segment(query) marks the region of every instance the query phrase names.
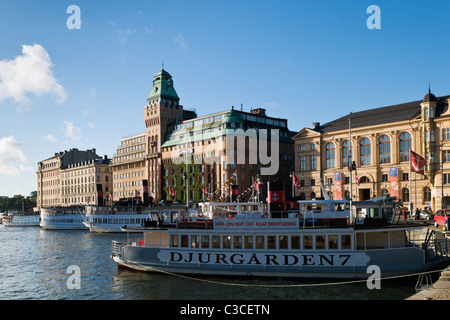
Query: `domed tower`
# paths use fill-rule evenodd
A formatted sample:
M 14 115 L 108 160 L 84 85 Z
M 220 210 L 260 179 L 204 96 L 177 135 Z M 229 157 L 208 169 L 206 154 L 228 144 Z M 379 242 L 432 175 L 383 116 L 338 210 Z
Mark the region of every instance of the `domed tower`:
M 179 103 L 180 99 L 177 94 L 173 84 L 172 76 L 162 67 L 161 71 L 156 74 L 153 78 L 153 85 L 151 91 L 147 100 L 147 104 L 144 108 L 144 115 L 146 131 L 146 150 L 148 169 L 148 187 L 149 195 L 156 199 L 160 199 L 161 191 L 161 182 L 159 178 L 162 165 L 161 145 L 164 143 L 168 124 L 174 122 L 179 122 L 183 121 L 183 108 Z
M 432 170 L 434 169 L 433 166 L 439 159 L 435 153 L 435 139 L 435 134 L 436 126 L 434 120 L 436 112 L 437 103 L 437 99 L 435 95 L 431 91 L 429 86 L 428 92 L 425 96 L 421 104 L 421 119 L 422 139 L 421 154 L 425 157 L 426 161 L 426 176 L 430 175 Z

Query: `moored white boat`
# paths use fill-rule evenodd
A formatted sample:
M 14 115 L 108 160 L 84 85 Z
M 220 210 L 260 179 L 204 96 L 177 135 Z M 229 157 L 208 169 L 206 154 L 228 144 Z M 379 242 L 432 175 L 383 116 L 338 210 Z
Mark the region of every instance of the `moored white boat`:
M 382 276 L 410 274 L 439 267 L 449 263 L 449 243 L 447 239 L 428 235 L 424 225 L 400 224 L 395 223 L 395 203 L 383 200 L 353 203 L 353 225 L 341 224 L 337 227 L 323 226 L 307 226 L 302 223 L 302 219 L 297 217 L 286 218 L 208 219 L 201 221 L 186 221 L 173 228 L 159 227 L 139 228 L 143 233 L 143 238 L 125 243 L 113 242 L 112 258 L 121 266 L 144 271 L 158 271 L 187 274 L 243 276 L 319 278 L 366 278 L 370 275 L 368 267 L 374 265 L 379 268 Z M 123 228 L 127 231 L 133 228 Z M 356 224 L 358 217 L 360 224 Z
M 40 224 L 41 228 L 51 230 L 85 230 L 89 229 L 83 224 L 84 207 L 51 207 L 47 208 L 41 208 L 41 219 Z
M 18 227 L 35 226 L 39 226 L 40 224 L 40 215 L 39 213 L 31 212 L 15 212 L 14 214 L 8 215 L 3 216 L 2 222 L 5 226 L 10 227 Z
M 186 206 L 172 206 L 162 207 L 154 206 L 150 207 L 146 206 L 114 206 L 110 207 L 90 206 L 86 206 L 85 215 L 83 223 L 91 232 L 107 233 L 110 232 L 122 232 L 121 228 L 126 227 L 130 228 L 143 226 L 152 224 L 156 226 L 158 221 L 166 226 L 175 226 L 176 222 L 182 218 L 186 211 Z

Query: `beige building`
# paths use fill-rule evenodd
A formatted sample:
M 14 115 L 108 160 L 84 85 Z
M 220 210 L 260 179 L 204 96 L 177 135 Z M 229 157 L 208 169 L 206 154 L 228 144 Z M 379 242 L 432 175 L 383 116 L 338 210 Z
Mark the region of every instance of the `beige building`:
M 54 157 L 42 161 L 38 163 L 37 179 L 37 207 L 51 207 L 94 204 L 107 204 L 109 194 L 112 190 L 112 177 L 110 165 L 110 160 L 105 155 L 103 158 L 96 154 L 96 150 L 94 149 L 83 151 L 74 148 L 67 151 L 56 153 Z
M 405 206 L 409 206 L 411 201 L 414 208 L 422 208 L 431 207 L 434 212 L 444 206 L 450 208 L 450 119 L 449 96 L 436 98 L 430 91 L 422 100 L 391 106 L 355 112 L 325 124 L 316 123 L 314 128 L 304 128 L 293 137 L 295 144 L 295 173 L 302 186 L 296 190 L 297 195 L 307 199 L 323 196 L 320 185 L 321 180 L 327 192 L 333 197 L 350 198 L 351 193 L 354 200 L 363 200 L 388 194 L 398 196 Z M 425 159 L 424 175 L 410 171 L 410 149 Z M 351 149 L 351 163 L 355 162 L 356 170 L 349 171 L 349 155 Z M 358 180 L 356 184 L 355 175 Z
M 113 200 L 117 201 L 135 198 L 143 200 L 147 184 L 148 174 L 146 162 L 146 137 L 145 132 L 141 134 L 133 135 L 122 139 L 113 158 L 111 166 L 113 177 Z

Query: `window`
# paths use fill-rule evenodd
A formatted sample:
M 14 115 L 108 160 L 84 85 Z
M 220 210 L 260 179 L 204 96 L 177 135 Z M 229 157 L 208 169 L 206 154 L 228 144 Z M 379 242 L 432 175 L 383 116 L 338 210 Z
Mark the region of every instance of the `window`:
M 349 156 L 351 152 L 350 140 L 346 140 L 343 144 L 342 149 L 342 161 L 343 167 L 348 167 L 349 165 Z
M 313 249 L 313 239 L 312 235 L 304 235 L 303 238 L 303 249 Z
M 390 138 L 386 135 L 384 135 L 380 138 L 379 143 L 379 148 L 380 164 L 386 163 L 390 163 L 391 162 L 390 153 Z
M 300 171 L 305 171 L 306 169 L 306 156 L 300 156 Z
M 233 239 L 233 248 L 236 249 L 242 249 L 242 236 L 234 236 Z
M 213 235 L 212 238 L 212 248 L 220 248 L 220 236 L 217 235 Z
M 255 236 L 255 241 L 256 249 L 264 249 L 264 236 Z
M 176 235 L 171 235 L 171 246 L 174 247 L 178 247 L 178 235 L 174 234 Z
M 197 235 L 191 235 L 191 248 L 199 248 L 199 236 Z
M 341 249 L 351 249 L 351 235 L 341 235 Z
M 316 249 L 325 249 L 325 236 L 323 235 L 316 235 Z
M 305 151 L 306 149 L 305 145 L 300 145 L 300 151 Z
M 363 138 L 360 143 L 360 161 L 361 165 L 370 165 L 371 163 L 371 144 L 369 139 L 367 138 Z
M 328 238 L 328 249 L 338 249 L 338 236 L 336 235 L 329 235 Z
M 442 130 L 443 134 L 443 138 L 441 139 L 446 140 L 450 140 L 450 128 L 446 128 Z
M 300 236 L 291 236 L 291 249 L 300 249 Z
M 244 236 L 244 248 L 247 249 L 253 249 L 253 236 Z
M 182 235 L 180 236 L 181 240 L 181 247 L 188 247 L 188 242 L 189 236 L 187 235 Z
M 407 188 L 403 188 L 402 191 L 402 201 L 405 202 L 409 202 L 409 189 Z
M 425 187 L 423 191 L 423 203 L 428 202 L 432 201 L 431 200 L 431 189 L 429 187 Z
M 222 237 L 222 248 L 225 249 L 231 249 L 231 236 L 229 235 L 225 235 L 223 236 Z
M 288 249 L 288 236 L 279 236 L 279 249 Z
M 334 168 L 335 166 L 335 145 L 332 143 L 328 143 L 326 146 L 326 168 Z
M 450 162 L 450 150 L 443 150 L 443 162 Z
M 400 154 L 400 160 L 401 162 L 405 161 L 409 161 L 411 146 L 411 136 L 409 133 L 405 132 L 400 136 L 399 142 Z
M 276 236 L 267 236 L 267 249 L 276 249 Z
M 309 169 L 313 170 L 317 170 L 317 160 L 316 155 L 311 155 L 310 159 L 311 163 L 311 168 Z
M 201 238 L 201 244 L 202 248 L 209 248 L 209 236 L 205 235 L 202 235 Z

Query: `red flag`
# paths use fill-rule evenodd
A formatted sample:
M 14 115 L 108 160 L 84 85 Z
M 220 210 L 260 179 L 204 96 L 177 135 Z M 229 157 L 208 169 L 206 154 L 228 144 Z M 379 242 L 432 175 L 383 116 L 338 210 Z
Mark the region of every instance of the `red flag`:
M 207 194 L 207 190 L 206 185 L 203 190 L 205 194 Z
M 425 160 L 425 159 L 416 153 L 412 151 L 411 152 L 411 170 L 412 170 L 421 174 L 424 174 Z
M 175 197 L 175 193 L 173 189 L 171 187 L 170 191 L 170 195 L 173 197 Z
M 357 176 L 357 172 L 355 169 L 355 181 L 356 185 L 359 185 L 359 180 Z
M 296 176 L 297 175 L 293 174 L 293 185 L 298 188 L 300 188 L 300 182 Z

